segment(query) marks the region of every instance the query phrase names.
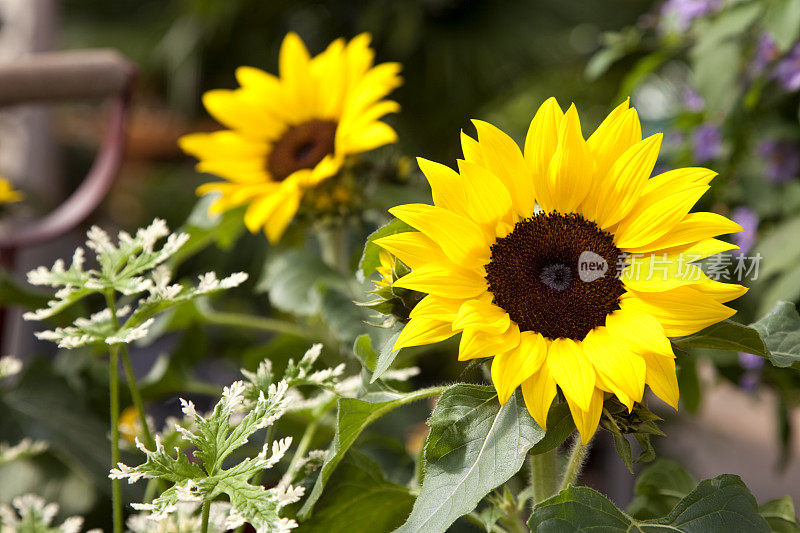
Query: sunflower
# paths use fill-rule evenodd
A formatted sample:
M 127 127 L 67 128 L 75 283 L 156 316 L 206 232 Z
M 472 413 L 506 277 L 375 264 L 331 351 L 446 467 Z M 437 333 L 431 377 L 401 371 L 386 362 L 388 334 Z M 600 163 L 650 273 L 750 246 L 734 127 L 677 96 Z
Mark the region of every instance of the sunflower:
M 197 170 L 214 174 L 226 180 L 202 185 L 197 191 L 200 195 L 219 194 L 210 209 L 213 214 L 247 204 L 244 220 L 249 230 L 254 233 L 263 228 L 271 243 L 278 240 L 297 211 L 304 192 L 337 173 L 348 155 L 364 152 L 396 141 L 396 134 L 392 128 L 378 119 L 399 109 L 397 102 L 382 99 L 401 83 L 399 63 L 384 63 L 373 67 L 374 52 L 370 47 L 370 35 L 362 34 L 346 43 L 343 39 L 336 40 L 322 53 L 312 58 L 300 38 L 294 33 L 288 33 L 283 42 L 279 56 L 280 78 L 250 66 L 236 69 L 236 77 L 241 87 L 235 90 L 213 90 L 204 94 L 203 105 L 215 119 L 230 129 L 211 133 L 197 133 L 184 136 L 178 141 L 183 150 L 199 159 Z
M 461 133 L 464 160 L 458 160 L 458 170 L 420 158 L 417 162 L 430 183 L 434 205 L 412 204 L 395 207 L 390 212 L 419 231 L 395 234 L 375 241 L 413 270 L 393 285 L 428 293 L 412 311 L 394 349 L 439 342 L 460 332 L 459 360 L 493 356 L 490 372 L 501 403 L 505 403 L 519 385 L 531 416 L 544 428 L 550 407 L 560 387 L 585 444 L 593 436 L 599 423 L 605 393 L 613 394 L 630 409 L 642 399 L 646 383 L 658 397 L 677 409 L 679 392 L 670 337 L 688 335 L 735 314 L 723 304 L 747 292 L 744 287 L 711 280 L 691 262 L 736 247 L 713 237 L 742 230 L 739 225 L 716 213 L 689 211 L 709 187 L 715 172 L 702 168 L 681 168 L 651 177 L 663 136 L 659 134 L 643 139 L 637 112 L 626 102 L 615 108 L 587 140 L 582 136 L 578 113 L 573 104 L 565 114 L 553 97 L 540 106 L 528 130 L 523 153 L 511 138 L 487 122 L 475 121 L 477 140 Z
M 0 204 L 17 202 L 23 199 L 23 194 L 13 188 L 11 184 L 4 178 L 0 176 Z

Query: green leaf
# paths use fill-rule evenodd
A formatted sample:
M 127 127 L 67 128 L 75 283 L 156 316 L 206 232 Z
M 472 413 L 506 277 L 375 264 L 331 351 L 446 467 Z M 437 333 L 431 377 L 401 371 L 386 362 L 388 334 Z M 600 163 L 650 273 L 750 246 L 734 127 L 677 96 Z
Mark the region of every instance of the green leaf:
M 724 111 L 735 102 L 739 91 L 739 63 L 741 58 L 742 48 L 741 43 L 735 40 L 726 40 L 713 45 L 701 46 L 703 40 L 691 51 L 690 56 L 692 63 L 692 83 L 703 98 L 711 111 Z
M 392 221 L 373 232 L 367 239 L 358 267 L 359 277 L 363 276 L 363 280 L 369 278 L 380 264 L 379 257 L 380 247 L 373 242 L 379 238 L 403 232 L 416 231 L 411 226 L 398 219 L 393 219 Z
M 229 250 L 244 231 L 244 215 L 245 207 L 232 209 L 220 214 L 209 214 L 210 205 L 217 199 L 212 195 L 207 195 L 200 198 L 195 205 L 181 230 L 190 236 L 182 248 L 170 258 L 169 265 L 173 269 L 188 258 L 212 244 L 225 251 Z
M 686 533 L 704 533 L 712 531 L 722 531 L 734 533 L 768 533 L 770 529 L 766 521 L 759 515 L 755 500 L 739 477 L 727 474 L 701 482 L 692 492 L 682 499 L 678 503 L 666 517 L 656 520 L 640 521 L 620 510 L 602 494 L 589 488 L 571 486 L 537 506 L 529 520 L 530 529 L 539 533 L 585 531 L 602 531 L 606 533 L 659 533 L 667 531 L 678 531 Z
M 362 363 L 364 367 L 370 371 L 374 371 L 378 356 L 372 346 L 372 342 L 370 336 L 367 334 L 361 334 L 355 341 L 353 350 L 356 356 Z
M 693 490 L 696 484 L 695 480 L 676 462 L 663 459 L 659 459 L 644 469 L 637 480 L 634 489 L 635 497 L 629 508 L 628 513 L 639 520 L 659 518 L 666 515 L 676 506 L 679 501 Z
M 796 533 L 800 532 L 800 525 L 797 520 L 794 505 L 791 497 L 787 496 L 767 502 L 758 508 L 761 515 L 767 522 L 774 533 Z
M 800 247 L 794 246 L 797 235 L 800 231 L 800 217 L 795 217 L 776 226 L 770 233 L 763 237 L 752 252 L 765 258 L 760 267 L 760 279 L 766 279 L 777 273 L 786 271 L 795 267 L 800 259 Z
M 768 350 L 768 357 L 772 364 L 781 368 L 793 366 L 800 369 L 800 317 L 793 303 L 784 301 L 779 301 L 771 312 L 758 321 L 752 324 L 752 328 L 760 333 Z
M 352 299 L 338 291 L 325 288 L 321 290 L 322 295 L 321 306 L 321 317 L 327 325 L 336 339 L 344 343 L 351 343 L 361 334 L 365 332 L 366 327 L 365 321 L 367 317 L 363 309 L 355 304 Z
M 530 417 L 518 391 L 501 407 L 492 387 L 464 384 L 450 386 L 443 394 L 427 424 L 432 428 L 425 444 L 425 475 L 419 496 L 406 523 L 396 531 L 400 533 L 418 532 L 433 533 L 446 531 L 455 520 L 473 510 L 488 493 L 511 478 L 522 466 L 528 451 L 535 444 L 544 438 L 545 433 Z
M 386 413 L 403 405 L 435 395 L 441 392 L 440 388 L 421 389 L 408 394 L 382 394 L 377 397 L 384 399 L 389 396 L 389 400 L 377 401 L 349 398 L 341 398 L 338 402 L 337 425 L 334 437 L 316 482 L 312 490 L 298 514 L 299 520 L 305 520 L 311 517 L 314 505 L 321 496 L 327 482 L 351 446 L 366 427 Z
M 560 446 L 573 432 L 576 428 L 570 411 L 566 402 L 562 402 L 553 404 L 548 412 L 547 421 L 547 429 L 544 437 L 529 450 L 530 454 L 536 455 L 544 453 Z
M 403 327 L 398 325 L 396 328 L 396 332 L 387 338 L 383 344 L 378 355 L 371 381 L 373 383 L 377 380 L 390 368 L 396 357 L 399 351 L 393 349 L 396 342 L 399 337 Z
M 319 312 L 322 301 L 320 286 L 342 283 L 341 276 L 323 263 L 319 257 L 303 250 L 293 249 L 273 256 L 267 263 L 264 273 L 257 286 L 257 291 L 264 292 L 268 291 L 270 303 L 277 309 L 299 315 L 311 316 Z
M 684 337 L 673 339 L 673 343 L 680 348 L 687 348 L 691 347 L 746 352 L 768 358 L 769 353 L 758 331 L 753 327 L 737 323 L 730 320 L 725 320 L 708 327 L 697 333 Z
M 353 448 L 345 457 L 329 481 L 325 492 L 317 503 L 313 518 L 303 523 L 301 529 L 310 533 L 367 533 L 391 531 L 400 525 L 410 512 L 414 499 L 408 488 L 388 481 L 377 464 L 364 454 Z
M 795 0 L 773 0 L 769 4 L 763 22 L 765 28 L 775 40 L 777 45 L 781 51 L 787 51 L 800 37 L 800 3 Z

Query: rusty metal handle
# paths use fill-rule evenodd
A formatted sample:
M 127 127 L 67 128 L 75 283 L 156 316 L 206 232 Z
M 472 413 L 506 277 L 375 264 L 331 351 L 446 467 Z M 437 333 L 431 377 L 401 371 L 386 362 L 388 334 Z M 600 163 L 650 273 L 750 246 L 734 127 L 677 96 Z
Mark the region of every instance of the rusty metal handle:
M 122 95 L 127 91 L 136 71 L 134 64 L 115 50 L 78 50 L 66 52 L 44 53 L 27 56 L 13 62 L 0 65 L 0 106 L 22 103 L 47 102 L 59 102 L 83 99 L 96 99 Z
M 0 66 L 0 105 L 40 102 L 60 102 L 79 99 L 112 98 L 107 129 L 101 146 L 89 172 L 81 184 L 66 201 L 43 219 L 0 232 L 0 262 L 8 263 L 16 249 L 46 242 L 66 233 L 82 222 L 101 203 L 111 186 L 121 164 L 125 142 L 125 129 L 132 87 L 136 76 L 136 69 L 133 63 L 117 52 L 108 50 L 49 53 L 33 55 L 16 62 Z

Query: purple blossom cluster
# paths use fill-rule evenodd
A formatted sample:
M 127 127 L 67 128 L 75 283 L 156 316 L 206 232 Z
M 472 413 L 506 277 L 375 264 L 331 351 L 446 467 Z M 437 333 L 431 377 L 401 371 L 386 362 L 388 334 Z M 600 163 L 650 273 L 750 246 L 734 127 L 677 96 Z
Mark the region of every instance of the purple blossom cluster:
M 671 32 L 683 32 L 688 30 L 694 20 L 719 10 L 722 6 L 722 0 L 668 0 L 662 5 L 660 14 L 661 18 L 660 27 L 661 31 L 665 33 Z

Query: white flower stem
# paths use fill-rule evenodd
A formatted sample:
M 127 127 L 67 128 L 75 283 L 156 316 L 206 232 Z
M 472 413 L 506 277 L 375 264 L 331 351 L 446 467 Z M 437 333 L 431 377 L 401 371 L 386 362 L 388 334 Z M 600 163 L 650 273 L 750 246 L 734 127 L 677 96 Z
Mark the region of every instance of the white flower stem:
M 559 491 L 563 490 L 576 482 L 580 474 L 592 442 L 590 440 L 585 446 L 582 444 L 580 435 L 576 433 L 574 445 L 570 451 Z
M 558 478 L 557 471 L 559 459 L 557 447 L 544 453 L 530 456 L 531 481 L 533 489 L 533 505 L 534 507 L 555 494 L 558 486 Z
M 110 408 L 111 442 L 111 452 L 112 468 L 116 467 L 119 460 L 119 395 L 118 372 L 118 346 L 112 346 L 109 351 L 109 386 Z M 122 507 L 120 483 L 120 479 L 112 479 L 112 501 L 113 533 L 122 533 Z

